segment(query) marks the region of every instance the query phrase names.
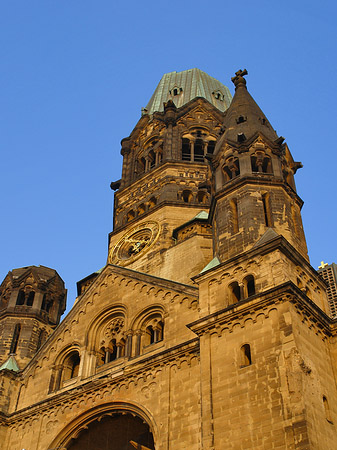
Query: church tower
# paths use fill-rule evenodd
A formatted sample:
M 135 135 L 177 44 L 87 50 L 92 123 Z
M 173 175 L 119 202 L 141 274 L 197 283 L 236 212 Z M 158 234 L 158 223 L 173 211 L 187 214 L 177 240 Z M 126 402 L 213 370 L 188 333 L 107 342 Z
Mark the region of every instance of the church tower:
M 58 324 L 66 306 L 66 291 L 64 287 L 64 283 L 55 270 L 42 266 L 31 266 L 11 270 L 0 285 L 0 333 L 1 337 L 0 350 L 0 368 L 12 368 L 16 370 L 22 369 L 26 366 Z
M 142 111 L 142 117 L 129 137 L 122 140 L 123 170 L 121 179 L 110 186 L 116 190 L 114 210 L 114 230 L 110 236 L 108 262 L 184 283 L 189 284 L 192 276 L 198 274 L 212 258 L 212 237 L 208 217 L 210 201 L 210 193 L 207 188 L 208 167 L 206 155 L 213 153 L 218 139 L 226 111 L 231 101 L 231 96 L 228 88 L 199 69 L 192 69 L 187 71 L 169 73 L 164 75 L 148 104 Z
M 296 192 L 294 176 L 301 163 L 294 161 L 283 137 L 277 136 L 269 121 L 248 92 L 244 76 L 248 71 L 239 71 L 232 80 L 235 86 L 235 95 L 225 117 L 222 128 L 222 134 L 217 143 L 213 155 L 208 156 L 212 168 L 213 194 L 212 217 L 215 230 L 215 255 L 222 261 L 239 254 L 251 248 L 264 234 L 272 231 L 283 236 L 303 257 L 308 258 L 300 211 L 302 203 Z
M 164 75 L 130 136 L 122 140 L 123 171 L 121 179 L 110 184 L 115 191 L 113 229 L 109 236 L 107 263 L 103 268 L 78 282 L 78 298 L 66 318 L 56 327 L 65 306 L 65 286 L 56 272 L 45 267 L 27 267 L 10 271 L 0 288 L 1 363 L 0 370 L 0 437 L 4 448 L 90 450 L 132 449 L 153 450 L 195 450 L 256 449 L 334 450 L 336 446 L 337 406 L 336 372 L 337 360 L 337 321 L 329 318 L 325 282 L 310 265 L 301 218 L 302 201 L 296 191 L 294 176 L 301 163 L 295 162 L 283 137 L 278 136 L 267 118 L 247 90 L 244 70 L 238 71 L 233 78 L 236 93 L 232 99 L 227 87 L 198 69 Z

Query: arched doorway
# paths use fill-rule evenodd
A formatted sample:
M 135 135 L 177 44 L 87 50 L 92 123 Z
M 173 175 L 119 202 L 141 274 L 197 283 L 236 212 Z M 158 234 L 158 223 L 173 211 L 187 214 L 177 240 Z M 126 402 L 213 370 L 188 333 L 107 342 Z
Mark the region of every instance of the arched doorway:
M 76 436 L 71 439 L 66 446 L 66 450 L 135 450 L 155 450 L 153 436 L 148 424 L 138 416 L 130 413 L 124 412 L 109 413 L 103 416 L 99 416 L 94 420 L 86 424 Z

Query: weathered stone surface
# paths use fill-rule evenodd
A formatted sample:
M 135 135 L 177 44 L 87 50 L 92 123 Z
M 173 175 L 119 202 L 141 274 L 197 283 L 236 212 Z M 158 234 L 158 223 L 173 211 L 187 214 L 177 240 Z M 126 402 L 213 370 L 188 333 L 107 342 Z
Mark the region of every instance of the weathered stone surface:
M 67 316 L 55 329 L 64 306 L 65 292 L 62 280 L 57 276 L 47 285 L 27 267 L 7 276 L 0 288 L 0 363 L 12 356 L 18 360 L 20 371 L 0 370 L 0 439 L 3 450 L 21 449 L 112 450 L 139 448 L 143 450 L 304 449 L 334 450 L 336 446 L 337 403 L 336 380 L 337 352 L 336 322 L 329 318 L 325 283 L 309 264 L 300 211 L 302 203 L 296 192 L 293 176 L 300 164 L 294 161 L 287 146 L 277 135 L 246 89 L 245 71 L 238 71 L 233 79 L 237 91 L 228 110 L 212 106 L 221 102 L 221 90 L 213 91 L 214 103 L 199 97 L 184 103 L 182 86 L 172 85 L 163 109 L 150 115 L 145 112 L 129 137 L 122 141 L 123 168 L 122 179 L 111 184 L 115 192 L 114 229 L 110 234 L 107 263 L 103 269 L 79 281 L 77 301 Z M 53 300 L 48 309 L 42 295 L 47 292 Z M 27 300 L 32 289 L 36 292 L 33 303 Z

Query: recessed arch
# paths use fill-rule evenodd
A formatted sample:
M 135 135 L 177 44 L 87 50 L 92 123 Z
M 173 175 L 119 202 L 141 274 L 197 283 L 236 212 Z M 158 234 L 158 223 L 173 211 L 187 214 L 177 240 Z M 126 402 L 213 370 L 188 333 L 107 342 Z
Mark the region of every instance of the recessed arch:
M 127 313 L 127 308 L 124 304 L 117 303 L 106 308 L 98 312 L 89 325 L 87 331 L 87 346 L 90 351 L 95 350 L 99 344 L 98 339 L 99 330 L 108 324 L 111 320 L 116 319 L 121 317 L 126 321 Z
M 154 450 L 154 444 L 158 439 L 158 429 L 151 414 L 142 406 L 135 403 L 119 402 L 110 402 L 96 407 L 74 418 L 71 422 L 67 424 L 54 440 L 49 444 L 48 448 L 58 448 L 63 447 L 69 450 L 78 450 L 81 443 L 80 439 L 81 435 L 85 437 L 84 433 L 88 430 L 95 424 L 104 423 L 104 420 L 110 421 L 104 418 L 124 417 L 126 416 L 135 418 L 134 423 L 141 421 L 152 437 L 152 443 L 144 442 L 148 437 L 143 436 L 143 443 L 135 441 L 139 436 L 135 436 L 131 433 L 126 437 L 129 441 L 132 440 L 142 445 L 149 445 L 149 450 Z M 104 447 L 98 442 L 97 450 L 110 450 L 112 445 Z M 121 426 L 118 431 L 122 434 L 126 432 Z M 89 447 L 93 450 L 96 450 L 96 447 Z M 103 426 L 99 432 L 104 431 Z M 131 445 L 128 449 L 134 448 Z M 104 438 L 103 443 L 104 446 Z

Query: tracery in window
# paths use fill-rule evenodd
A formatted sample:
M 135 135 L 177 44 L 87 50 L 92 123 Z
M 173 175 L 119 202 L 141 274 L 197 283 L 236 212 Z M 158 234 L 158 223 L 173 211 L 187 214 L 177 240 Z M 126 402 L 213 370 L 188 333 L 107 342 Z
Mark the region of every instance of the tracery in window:
M 116 317 L 107 324 L 104 328 L 101 333 L 101 337 L 99 353 L 98 358 L 98 365 L 106 364 L 113 361 L 117 360 L 125 355 L 125 347 L 126 343 L 124 333 L 124 317 Z

